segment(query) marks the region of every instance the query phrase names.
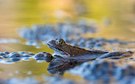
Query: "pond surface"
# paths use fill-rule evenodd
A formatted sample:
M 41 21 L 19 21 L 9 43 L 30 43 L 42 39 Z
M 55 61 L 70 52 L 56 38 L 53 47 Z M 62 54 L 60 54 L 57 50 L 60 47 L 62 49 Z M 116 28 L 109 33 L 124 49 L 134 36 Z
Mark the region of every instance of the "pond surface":
M 76 22 L 81 19 L 84 19 L 88 21 L 94 20 L 98 25 L 98 32 L 93 34 L 89 34 L 89 33 L 84 36 L 89 37 L 101 37 L 109 39 L 115 38 L 126 41 L 135 41 L 135 2 L 131 0 L 102 0 L 104 1 L 98 0 L 77 0 L 79 1 L 73 0 L 43 0 L 0 0 L 0 38 L 7 38 L 5 39 L 11 38 L 23 40 L 25 39 L 20 38 L 17 32 L 20 27 L 26 26 L 30 27 L 35 24 L 53 24 L 58 22 L 62 22 L 66 20 L 69 21 L 74 21 Z M 40 76 L 44 74 L 45 75 L 49 75 L 46 69 L 48 64 L 45 62 L 41 63 L 37 63 L 34 59 L 30 61 L 18 62 L 19 63 L 11 64 L 0 64 L 0 79 L 6 79 L 14 77 L 25 77 L 34 76 L 40 79 Z M 26 46 L 24 42 L 23 41 L 20 43 L 4 43 L 6 44 L 2 43 L 0 45 L 0 51 L 26 51 L 33 52 L 35 53 L 44 51 L 52 53 L 54 52 L 45 45 L 42 45 L 42 47 L 37 49 L 37 48 L 29 46 Z M 65 73 L 64 77 L 75 80 L 78 80 L 79 76 L 77 77 L 73 75 Z M 135 47 L 130 45 L 131 46 L 121 46 L 120 49 L 128 49 L 135 50 Z M 110 50 L 109 46 L 107 49 Z

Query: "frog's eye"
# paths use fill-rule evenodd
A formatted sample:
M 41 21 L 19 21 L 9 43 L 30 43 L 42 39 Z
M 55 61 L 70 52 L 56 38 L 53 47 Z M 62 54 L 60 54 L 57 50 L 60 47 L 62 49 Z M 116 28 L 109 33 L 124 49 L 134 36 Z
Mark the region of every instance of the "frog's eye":
M 66 42 L 62 39 L 60 39 L 59 42 L 59 44 L 64 44 Z

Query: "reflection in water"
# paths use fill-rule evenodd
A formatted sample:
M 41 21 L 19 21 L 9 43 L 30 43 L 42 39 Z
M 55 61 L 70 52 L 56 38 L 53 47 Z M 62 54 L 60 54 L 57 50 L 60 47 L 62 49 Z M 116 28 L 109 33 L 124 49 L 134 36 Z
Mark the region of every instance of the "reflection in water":
M 100 30 L 99 28 L 99 33 L 93 34 L 87 34 L 88 37 L 96 37 L 115 38 L 119 38 L 125 40 L 135 40 L 134 35 L 135 37 L 134 28 L 134 10 L 133 5 L 134 7 L 134 1 L 130 0 L 118 0 L 102 0 L 104 1 L 98 0 L 90 0 L 92 1 L 86 0 L 77 0 L 79 1 L 73 0 L 44 0 L 0 0 L 0 37 L 5 38 L 3 37 L 8 37 L 17 39 L 19 38 L 16 32 L 20 27 L 25 26 L 30 26 L 33 24 L 43 24 L 61 22 L 61 21 L 70 20 L 87 19 L 96 19 L 96 20 L 99 24 Z M 12 65 L 0 64 L 1 68 L 0 73 L 0 78 L 8 78 L 14 76 L 26 76 L 27 72 L 29 75 L 33 74 L 31 75 L 47 74 L 47 71 L 44 70 L 48 67 L 46 63 L 36 63 L 34 60 L 27 62 L 21 62 Z M 6 51 L 19 51 L 17 50 L 26 51 L 38 52 L 41 51 L 47 51 L 52 53 L 52 51 L 45 46 L 43 46 L 39 49 L 34 48 L 36 47 L 30 47 L 23 44 L 25 43 L 20 43 L 16 44 L 0 44 L 0 50 Z M 104 18 L 108 18 L 111 20 L 111 24 L 107 27 L 103 25 L 103 22 Z M 17 69 L 20 73 L 16 75 L 14 75 L 14 71 L 16 71 Z M 70 75 L 66 76 L 67 77 Z

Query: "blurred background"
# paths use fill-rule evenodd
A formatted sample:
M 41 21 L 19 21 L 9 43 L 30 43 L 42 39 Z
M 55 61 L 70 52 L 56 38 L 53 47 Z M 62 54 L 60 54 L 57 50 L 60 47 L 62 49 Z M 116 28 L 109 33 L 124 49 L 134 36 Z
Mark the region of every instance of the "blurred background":
M 100 28 L 104 28 L 102 33 L 101 31 L 100 33 L 101 35 L 107 37 L 117 37 L 121 36 L 121 38 L 133 37 L 134 35 L 135 30 L 134 26 L 135 22 L 135 1 L 133 0 L 101 0 L 75 0 L 30 0 L 0 0 L 0 29 L 1 29 L 0 33 L 0 37 L 17 37 L 16 30 L 21 27 L 24 26 L 30 26 L 33 24 L 38 24 L 53 23 L 65 20 L 65 19 L 69 20 L 88 19 L 93 19 L 97 21 L 99 23 L 100 27 Z M 105 21 L 110 21 L 111 25 L 110 25 L 106 27 L 105 25 Z
M 93 20 L 97 22 L 98 24 L 99 29 L 97 30 L 100 32 L 89 35 L 86 36 L 91 37 L 97 37 L 112 38 L 116 38 L 124 40 L 135 40 L 135 0 L 0 0 L 0 38 L 19 38 L 18 34 L 17 33 L 18 29 L 24 26 L 31 26 L 34 24 L 45 24 L 61 22 L 66 20 L 77 21 L 81 19 L 89 20 Z M 43 74 L 48 74 L 46 70 L 48 64 L 44 63 L 37 63 L 34 61 L 30 61 L 32 62 L 23 62 L 11 65 L 1 64 L 0 65 L 0 79 L 4 79 L 9 78 L 15 76 L 19 76 L 21 77 L 25 76 L 36 75 L 37 76 Z M 31 51 L 35 52 L 44 51 L 52 52 L 52 50 L 48 49 L 47 46 L 43 46 L 42 48 L 38 49 L 20 44 L 0 44 L 0 50 L 3 51 Z M 69 74 L 65 75 L 65 76 L 70 78 Z M 21 74 L 17 75 L 19 74 L 15 74 L 21 71 Z

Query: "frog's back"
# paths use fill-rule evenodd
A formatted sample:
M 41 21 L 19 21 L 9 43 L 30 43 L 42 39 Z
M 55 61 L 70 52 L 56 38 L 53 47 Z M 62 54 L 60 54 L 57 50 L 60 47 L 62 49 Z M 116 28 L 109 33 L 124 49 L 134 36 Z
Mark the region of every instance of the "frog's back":
M 65 52 L 67 52 L 71 55 L 69 56 L 76 56 L 83 55 L 87 55 L 87 54 L 91 55 L 96 54 L 94 55 L 99 54 L 104 54 L 109 52 L 98 50 L 86 50 L 86 49 L 75 46 L 72 46 L 68 44 L 67 45 Z

